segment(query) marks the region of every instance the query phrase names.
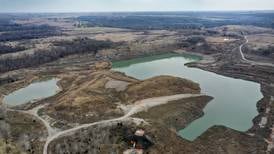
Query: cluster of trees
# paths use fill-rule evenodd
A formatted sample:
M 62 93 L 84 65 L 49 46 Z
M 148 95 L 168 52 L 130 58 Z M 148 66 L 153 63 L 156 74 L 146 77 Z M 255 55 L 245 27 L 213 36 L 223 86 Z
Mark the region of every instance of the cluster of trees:
M 57 28 L 57 27 L 46 25 L 39 25 L 21 24 L 14 22 L 14 20 L 19 19 L 25 19 L 25 17 L 18 15 L 17 16 L 6 14 L 5 15 L 1 14 L 0 15 L 0 40 L 1 42 L 8 41 L 13 41 L 26 39 L 30 39 L 41 38 L 51 36 L 60 35 L 61 33 L 60 29 Z
M 0 15 L 0 32 L 11 31 L 18 30 L 22 29 L 22 25 L 18 24 L 12 22 L 11 19 L 2 17 Z
M 114 43 L 108 40 L 107 41 L 103 41 L 91 39 L 84 37 L 86 38 L 78 38 L 71 41 L 63 41 L 55 42 L 52 44 L 56 47 L 54 48 L 60 52 L 68 54 L 73 54 L 78 53 L 76 54 L 87 53 L 94 53 L 96 54 L 98 50 L 105 48 L 109 48 L 115 45 L 117 45 L 117 43 Z
M 0 78 L 0 85 L 1 85 L 14 82 L 18 80 L 17 79 L 12 77 L 8 77 L 4 78 Z
M 11 30 L 5 31 L 4 32 L 0 34 L 0 41 L 3 42 L 8 41 L 12 41 L 28 39 L 34 39 L 47 37 L 52 36 L 59 35 L 62 33 L 55 27 L 54 27 L 46 25 L 33 25 L 31 26 L 20 26 L 15 28 L 15 30 Z M 10 27 L 11 29 L 13 28 L 11 27 Z
M 258 49 L 258 52 L 262 54 L 264 56 L 268 56 L 272 55 L 274 58 L 274 46 L 270 46 L 267 48 L 262 48 Z
M 12 53 L 20 51 L 27 49 L 26 48 L 22 46 L 14 46 L 2 44 L 0 42 L 0 56 L 1 54 Z
M 208 43 L 203 36 L 194 36 L 190 37 L 186 38 L 188 39 L 182 40 L 178 40 L 178 44 L 179 48 L 183 48 L 187 50 L 191 50 L 192 52 L 196 52 L 206 54 L 210 54 L 215 53 L 217 52 L 215 48 L 208 44 Z
M 249 53 L 252 54 L 256 55 L 270 58 L 274 58 L 274 46 L 272 45 L 262 48 L 259 48 L 255 50 L 251 48 L 245 47 L 244 46 L 244 51 Z
M 200 36 L 192 36 L 194 37 L 189 37 L 185 40 L 188 42 L 193 45 L 197 44 L 198 43 L 202 43 L 206 42 L 204 37 Z
M 206 43 L 206 41 L 204 37 L 200 36 L 191 36 L 193 37 L 189 37 L 185 40 L 179 40 L 178 45 L 179 43 L 179 47 L 183 48 L 187 48 L 192 47 L 199 43 Z
M 85 38 L 80 38 L 70 41 L 55 42 L 53 47 L 49 49 L 39 50 L 36 51 L 32 54 L 28 54 L 26 53 L 16 57 L 12 57 L 12 56 L 0 59 L 0 72 L 4 72 L 12 70 L 34 66 L 35 66 L 49 62 L 62 58 L 66 56 L 74 54 L 92 53 L 96 54 L 100 49 L 110 48 L 116 44 L 109 41 L 101 41 Z

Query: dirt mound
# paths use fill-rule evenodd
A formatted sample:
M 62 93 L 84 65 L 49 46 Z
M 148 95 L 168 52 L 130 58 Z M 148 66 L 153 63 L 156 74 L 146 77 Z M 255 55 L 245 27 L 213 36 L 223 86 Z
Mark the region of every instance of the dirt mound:
M 196 94 L 200 93 L 201 88 L 200 90 L 199 84 L 193 82 L 189 80 L 176 77 L 168 76 L 158 76 L 160 77 L 155 77 L 133 84 L 130 85 L 123 95 L 125 100 L 126 100 L 131 103 L 137 100 L 140 100 L 153 97 L 165 96 L 179 94 L 189 93 Z
M 68 86 L 66 90 L 65 88 L 61 95 L 55 99 L 55 103 L 53 103 L 47 107 L 46 111 L 50 116 L 61 120 L 65 120 L 69 122 L 78 123 L 88 123 L 98 121 L 104 119 L 108 119 L 121 116 L 123 113 L 121 110 L 117 109 L 117 102 L 120 102 L 119 97 L 119 91 L 113 88 L 106 87 L 106 84 L 114 80 L 116 81 L 127 82 L 132 83 L 134 80 L 125 76 L 121 74 L 105 70 L 101 71 L 97 71 L 93 73 L 75 77 L 70 86 Z
M 94 67 L 95 67 L 96 70 L 102 70 L 107 69 L 111 69 L 112 66 L 110 62 L 103 61 L 101 62 L 96 62 Z

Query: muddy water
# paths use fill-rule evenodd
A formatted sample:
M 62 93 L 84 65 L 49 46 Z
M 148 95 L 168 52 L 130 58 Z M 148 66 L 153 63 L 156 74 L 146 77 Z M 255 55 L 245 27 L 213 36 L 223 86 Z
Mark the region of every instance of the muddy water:
M 115 62 L 113 64 L 113 69 L 122 72 L 139 79 L 145 79 L 160 75 L 170 75 L 180 77 L 187 78 L 195 82 L 199 83 L 203 93 L 215 97 L 204 109 L 204 116 L 196 120 L 179 132 L 182 137 L 191 141 L 195 139 L 209 128 L 215 125 L 223 125 L 239 131 L 246 131 L 253 126 L 252 120 L 258 113 L 256 108 L 256 104 L 263 96 L 260 90 L 260 85 L 257 83 L 223 76 L 195 68 L 186 67 L 185 64 L 191 62 L 199 60 L 199 58 L 195 56 L 182 56 L 171 54 L 156 56 L 135 59 L 131 60 Z
M 55 78 L 46 81 L 36 82 L 33 83 L 24 88 L 17 90 L 4 97 L 3 102 L 9 106 L 13 106 L 20 105 L 26 103 L 44 98 L 46 98 L 54 95 L 60 90 L 58 86 L 57 87 L 57 82 L 60 80 Z

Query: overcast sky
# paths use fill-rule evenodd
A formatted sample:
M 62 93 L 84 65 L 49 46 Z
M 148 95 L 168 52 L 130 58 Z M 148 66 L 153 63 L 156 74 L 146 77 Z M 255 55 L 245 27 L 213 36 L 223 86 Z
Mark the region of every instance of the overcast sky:
M 274 10 L 274 0 L 0 0 L 0 12 L 99 12 L 126 11 L 187 11 L 191 10 L 195 11 L 210 10 L 269 10 Z

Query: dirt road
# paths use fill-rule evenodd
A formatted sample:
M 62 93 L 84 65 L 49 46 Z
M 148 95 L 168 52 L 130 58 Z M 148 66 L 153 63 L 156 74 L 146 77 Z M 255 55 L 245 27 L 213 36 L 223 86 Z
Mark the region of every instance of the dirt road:
M 47 154 L 49 145 L 53 140 L 58 139 L 58 138 L 74 132 L 81 129 L 90 127 L 95 125 L 99 125 L 108 124 L 112 122 L 121 121 L 125 120 L 131 116 L 139 112 L 144 111 L 150 108 L 168 103 L 168 102 L 181 99 L 188 98 L 203 96 L 204 95 L 198 94 L 180 94 L 178 95 L 167 96 L 152 98 L 146 99 L 139 101 L 135 102 L 134 105 L 129 105 L 130 110 L 123 116 L 122 117 L 108 120 L 104 120 L 88 124 L 84 124 L 67 130 L 59 132 L 52 136 L 49 136 L 44 146 L 43 153 L 43 154 Z
M 244 36 L 244 37 L 246 41 L 246 42 L 242 44 L 239 46 L 239 50 L 241 57 L 242 61 L 249 63 L 252 65 L 256 65 L 267 66 L 274 67 L 274 64 L 270 63 L 259 62 L 253 61 L 246 59 L 246 58 L 242 50 L 243 46 L 249 42 L 249 39 L 248 41 L 247 36 Z
M 48 133 L 48 136 L 52 136 L 58 132 L 57 129 L 52 128 L 49 123 L 49 122 L 44 119 L 38 115 L 38 111 L 46 105 L 41 105 L 39 106 L 38 106 L 30 110 L 26 111 L 21 110 L 7 109 L 7 111 L 19 112 L 22 113 L 30 115 L 35 117 L 41 121 L 46 128 Z

